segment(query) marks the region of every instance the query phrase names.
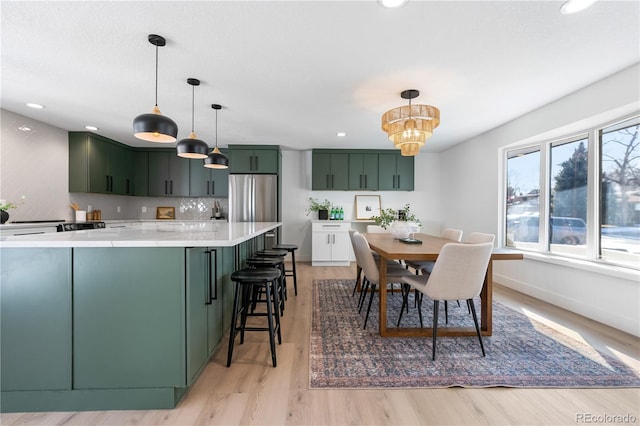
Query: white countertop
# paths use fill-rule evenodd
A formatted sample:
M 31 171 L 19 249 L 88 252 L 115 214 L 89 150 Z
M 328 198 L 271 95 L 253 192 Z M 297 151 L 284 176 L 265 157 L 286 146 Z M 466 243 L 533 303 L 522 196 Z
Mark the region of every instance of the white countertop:
M 205 246 L 226 247 L 233 246 L 281 226 L 281 222 L 253 222 L 197 221 L 173 221 L 157 222 L 141 222 L 125 228 L 112 228 L 17 236 L 0 237 L 0 247 L 154 247 L 201 247 Z

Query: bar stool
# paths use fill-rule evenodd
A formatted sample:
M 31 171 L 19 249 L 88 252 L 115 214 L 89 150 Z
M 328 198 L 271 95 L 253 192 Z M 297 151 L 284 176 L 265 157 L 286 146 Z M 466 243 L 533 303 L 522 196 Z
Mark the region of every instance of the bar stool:
M 281 344 L 281 335 L 279 310 L 271 308 L 278 305 L 278 294 L 276 290 L 277 282 L 281 276 L 280 270 L 275 268 L 253 269 L 245 268 L 232 273 L 231 278 L 236 284 L 228 351 L 227 368 L 231 365 L 235 336 L 240 332 L 240 345 L 244 342 L 244 331 L 268 331 L 270 344 L 273 368 L 277 366 L 275 341 L 276 332 L 278 339 L 278 344 Z M 249 307 L 254 303 L 254 295 L 262 288 L 266 295 L 266 301 L 257 300 L 256 303 L 265 303 L 267 312 L 257 312 Z M 248 316 L 267 316 L 267 327 L 246 326 Z M 241 323 L 238 325 L 238 318 Z
M 271 258 L 254 256 L 246 260 L 247 265 L 251 268 L 254 269 L 275 268 L 280 270 L 281 274 L 278 280 L 277 290 L 279 301 L 280 316 L 284 315 L 284 263 L 280 258 L 272 257 Z M 262 288 L 258 288 L 252 307 L 254 310 L 256 304 L 255 300 L 258 300 L 264 292 Z
M 286 300 L 288 295 L 287 292 L 286 273 L 285 271 L 284 260 L 288 252 L 285 250 L 268 249 L 264 249 L 256 252 L 254 257 L 275 258 L 279 258 L 282 262 L 282 267 L 281 269 L 283 276 L 284 299 Z
M 278 250 L 285 250 L 291 254 L 292 262 L 292 269 L 289 270 L 285 269 L 285 276 L 293 277 L 294 287 L 294 292 L 297 297 L 297 278 L 295 256 L 295 252 L 298 248 L 298 246 L 294 244 L 277 244 L 273 246 L 273 249 Z

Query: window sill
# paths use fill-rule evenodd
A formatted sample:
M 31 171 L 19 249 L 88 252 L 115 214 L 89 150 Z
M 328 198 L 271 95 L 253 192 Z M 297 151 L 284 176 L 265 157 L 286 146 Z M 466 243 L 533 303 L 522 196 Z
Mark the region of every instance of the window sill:
M 548 253 L 539 253 L 523 251 L 524 259 L 543 262 L 600 274 L 637 282 L 640 282 L 640 271 L 630 268 L 593 261 L 556 256 Z

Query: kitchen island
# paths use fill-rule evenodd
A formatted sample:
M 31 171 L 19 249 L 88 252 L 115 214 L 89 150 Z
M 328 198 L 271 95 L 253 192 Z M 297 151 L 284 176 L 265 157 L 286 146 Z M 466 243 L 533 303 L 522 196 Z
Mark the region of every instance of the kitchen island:
M 114 228 L 0 238 L 1 296 L 0 317 L 1 323 L 1 408 L 3 412 L 173 408 L 196 380 L 230 324 L 233 287 L 230 276 L 253 251 L 264 247 L 264 234 L 280 226 L 279 222 L 257 223 L 194 222 L 168 221 L 138 224 L 125 228 Z

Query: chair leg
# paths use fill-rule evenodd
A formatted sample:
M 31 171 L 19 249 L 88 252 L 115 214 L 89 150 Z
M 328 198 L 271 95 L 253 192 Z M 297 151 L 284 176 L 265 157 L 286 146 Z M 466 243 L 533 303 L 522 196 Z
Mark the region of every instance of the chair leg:
M 481 347 L 483 357 L 485 356 L 485 352 L 482 338 L 478 322 L 474 303 L 472 299 L 468 299 L 468 305 L 471 310 L 473 317 L 477 334 L 478 336 Z
M 437 334 L 438 318 L 439 302 L 438 300 L 434 300 L 433 315 L 433 324 L 432 347 L 432 360 L 435 361 L 436 353 L 436 338 Z
M 297 297 L 297 274 L 296 267 L 295 254 L 295 250 L 293 250 L 292 252 L 291 250 L 292 262 L 292 268 L 294 283 L 294 293 Z
M 448 303 L 445 299 L 444 303 L 445 313 L 445 323 L 448 324 Z
M 399 316 L 397 322 L 397 327 L 399 327 L 405 306 L 406 306 L 408 311 L 408 295 L 410 291 L 410 288 L 408 284 L 401 284 L 402 293 L 403 299 L 401 307 Z
M 365 276 L 363 279 L 363 287 L 360 296 L 358 306 L 358 313 L 360 313 L 366 299 L 366 296 L 368 289 L 369 291 L 370 283 Z
M 364 324 L 363 329 L 366 329 L 366 327 L 371 307 L 373 298 L 375 293 L 376 285 L 375 283 L 371 283 L 371 288 L 369 301 Z
M 357 266 L 357 270 L 356 281 L 353 289 L 352 298 L 355 294 L 358 286 L 358 284 L 360 281 L 362 269 L 358 264 Z M 361 290 L 362 292 L 362 289 Z
M 237 318 L 238 308 L 240 301 L 240 284 L 235 282 L 235 292 L 231 327 L 229 337 L 228 353 L 227 360 L 227 367 L 230 367 L 233 353 L 234 342 L 236 335 Z
M 415 297 L 417 302 L 417 306 L 419 317 L 420 323 L 420 327 L 423 328 L 423 324 L 422 311 L 421 309 L 422 305 L 422 293 L 421 293 L 416 290 L 416 292 Z

